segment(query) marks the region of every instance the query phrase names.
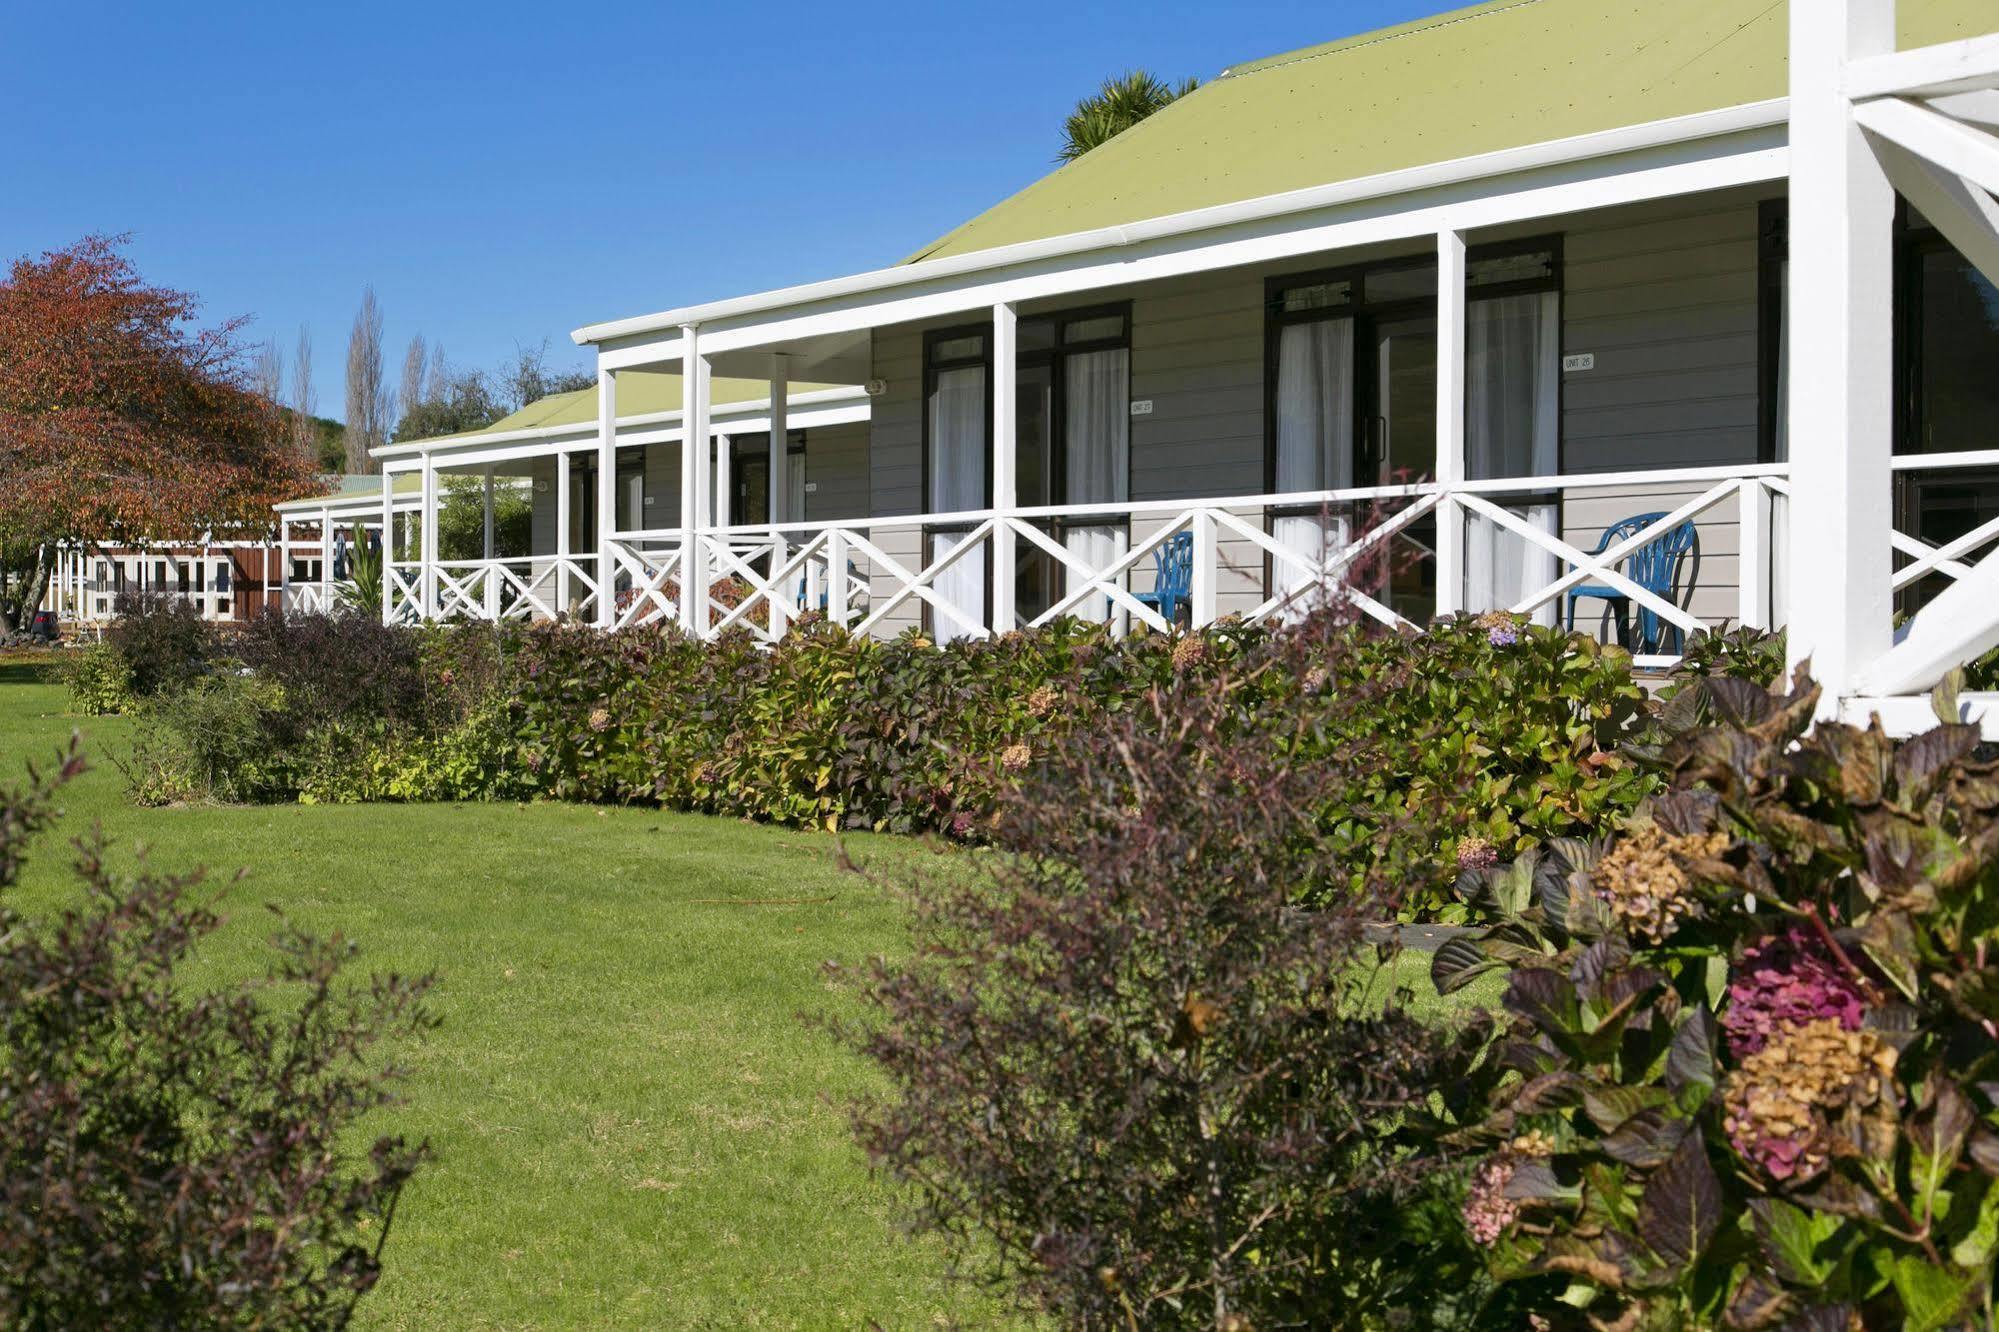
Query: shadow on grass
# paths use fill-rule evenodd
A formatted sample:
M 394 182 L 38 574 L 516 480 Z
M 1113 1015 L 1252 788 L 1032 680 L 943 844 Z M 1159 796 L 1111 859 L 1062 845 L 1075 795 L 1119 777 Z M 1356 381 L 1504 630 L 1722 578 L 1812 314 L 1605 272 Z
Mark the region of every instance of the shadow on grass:
M 15 659 L 11 660 L 0 660 L 0 686 L 15 684 L 34 684 L 55 683 L 54 663 L 41 661 Z

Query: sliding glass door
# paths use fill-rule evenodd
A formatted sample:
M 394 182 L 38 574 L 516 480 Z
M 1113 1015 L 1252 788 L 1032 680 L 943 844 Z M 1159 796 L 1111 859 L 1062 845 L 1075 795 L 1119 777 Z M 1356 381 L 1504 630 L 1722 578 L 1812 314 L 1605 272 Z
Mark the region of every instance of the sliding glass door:
M 988 504 L 990 473 L 990 403 L 987 358 L 989 335 L 984 329 L 933 334 L 926 342 L 927 382 L 926 405 L 927 474 L 926 513 L 945 514 L 983 509 Z M 974 624 L 984 622 L 988 587 L 986 547 L 962 555 L 933 580 L 933 590 Z M 932 564 L 966 541 L 975 524 L 952 522 L 927 529 L 925 561 Z M 965 626 L 948 616 L 934 616 L 931 630 L 942 639 L 953 639 L 967 634 Z
M 1386 486 L 1425 479 L 1435 474 L 1438 373 L 1434 262 L 1426 260 L 1304 276 L 1270 284 L 1270 426 L 1267 484 L 1272 493 Z M 1558 471 L 1560 330 L 1557 245 L 1546 240 L 1474 251 L 1467 268 L 1466 473 L 1475 480 L 1550 475 Z M 1554 578 L 1553 558 L 1514 532 L 1475 518 L 1467 534 L 1465 603 L 1475 609 L 1510 605 Z M 1351 574 L 1360 586 L 1412 621 L 1424 622 L 1436 606 L 1434 520 L 1414 521 Z M 1272 508 L 1272 534 L 1286 548 L 1321 562 L 1354 537 L 1355 506 L 1302 504 Z M 1553 494 L 1507 500 L 1545 531 L 1556 531 L 1559 507 Z M 1272 571 L 1272 593 L 1294 593 L 1312 575 L 1280 562 Z
M 1016 502 L 1022 508 L 1124 503 L 1129 495 L 1130 352 L 1128 307 L 1118 306 L 1024 318 L 1019 323 L 1015 378 Z M 926 341 L 926 502 L 931 514 L 983 509 L 989 504 L 991 466 L 989 329 L 981 328 L 934 331 Z M 1015 618 L 1028 623 L 1088 581 L 1029 541 L 1016 541 Z M 1128 520 L 1119 515 L 1100 519 L 1036 519 L 1036 524 L 1092 570 L 1108 569 L 1128 546 Z M 984 620 L 991 596 L 987 554 L 983 547 L 958 559 L 936 582 L 936 590 L 969 615 Z M 932 562 L 954 548 L 976 524 L 947 522 L 927 529 L 927 552 Z M 1110 613 L 1108 598 L 1099 594 L 1073 607 L 1075 616 L 1102 619 Z M 966 630 L 931 616 L 932 630 L 943 637 L 961 636 Z

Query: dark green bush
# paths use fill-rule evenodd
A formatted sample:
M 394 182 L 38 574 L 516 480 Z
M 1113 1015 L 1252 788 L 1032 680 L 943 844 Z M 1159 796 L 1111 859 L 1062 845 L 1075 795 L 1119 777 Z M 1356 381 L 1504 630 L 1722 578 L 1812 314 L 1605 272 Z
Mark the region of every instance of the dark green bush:
M 857 1110 L 857 1133 L 874 1162 L 905 1188 L 918 1225 L 942 1233 L 957 1255 L 1063 1326 L 1099 1328 L 1464 1327 L 1483 1315 L 1516 1327 L 1523 1310 L 1494 1307 L 1474 1254 L 1437 1202 L 1456 1189 L 1446 1161 L 1418 1149 L 1448 1127 L 1435 1091 L 1455 1084 L 1483 1047 L 1483 1029 L 1440 1029 L 1416 1019 L 1383 979 L 1364 925 L 1397 914 L 1400 886 L 1381 875 L 1311 911 L 1299 907 L 1300 886 L 1349 878 L 1348 846 L 1323 813 L 1369 781 L 1373 752 L 1294 762 L 1300 740 L 1347 705 L 1325 695 L 1250 726 L 1279 666 L 1267 639 L 1204 674 L 1184 673 L 1071 737 L 1000 801 L 1003 855 L 909 884 L 914 956 L 869 964 L 858 978 L 873 1018 L 844 1032 L 885 1074 L 888 1093 Z M 1433 845 L 1434 790 L 1401 812 L 1408 826 L 1387 834 Z M 1373 646 L 1306 626 L 1322 660 Z
M 214 630 L 185 598 L 152 592 L 122 593 L 115 602 L 115 618 L 106 636 L 125 662 L 132 693 L 142 699 L 182 689 L 207 670 L 217 648 Z
M 1802 678 L 1789 694 L 1719 675 L 1674 700 L 1657 758 L 1672 786 L 1599 839 L 1554 841 L 1513 863 L 1464 878 L 1464 890 L 1492 924 L 1439 950 L 1433 974 L 1446 991 L 1489 969 L 1507 972 L 1510 1028 L 1478 1080 L 1484 1120 L 1460 1141 L 1488 1152 L 1466 1206 L 1466 1221 L 1499 1279 L 1569 1279 L 1571 1307 L 1602 1325 L 1645 1327 L 1990 1327 L 1999 1213 L 1999 763 L 1978 760 L 1978 728 L 1946 724 L 1908 741 L 1813 718 L 1819 691 Z
M 0 1325 L 22 1328 L 330 1328 L 348 1325 L 356 1304 L 377 1282 L 399 1194 L 428 1151 L 394 1136 L 361 1137 L 376 1110 L 392 1102 L 401 1070 L 378 1059 L 378 1042 L 409 1036 L 432 1025 L 422 1000 L 430 982 L 385 975 L 351 985 L 349 945 L 283 929 L 269 975 L 256 982 L 204 989 L 188 973 L 200 942 L 219 925 L 213 909 L 194 900 L 199 875 L 113 874 L 96 839 L 76 843 L 80 896 L 68 909 L 41 919 L 22 914 L 10 899 L 32 837 L 52 822 L 55 789 L 83 767 L 73 751 L 53 780 L 0 789 Z

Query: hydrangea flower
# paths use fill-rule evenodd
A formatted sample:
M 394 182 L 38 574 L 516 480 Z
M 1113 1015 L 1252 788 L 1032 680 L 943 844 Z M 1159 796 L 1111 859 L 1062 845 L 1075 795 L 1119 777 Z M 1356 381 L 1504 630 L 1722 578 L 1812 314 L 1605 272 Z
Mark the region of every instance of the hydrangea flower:
M 1729 1079 L 1724 1094 L 1724 1125 L 1738 1154 L 1775 1181 L 1807 1179 L 1821 1171 L 1829 1159 L 1834 1120 L 1856 1112 L 1894 1120 L 1890 1079 L 1897 1054 L 1870 1030 L 1846 1030 L 1837 1018 L 1827 1017 L 1773 1032 L 1763 1048 L 1747 1057 Z
M 1692 862 L 1716 858 L 1729 846 L 1730 838 L 1723 832 L 1672 836 L 1653 823 L 1642 823 L 1628 830 L 1596 866 L 1592 879 L 1599 895 L 1632 934 L 1660 943 L 1675 931 L 1683 919 L 1700 915 L 1702 903 L 1694 880 L 1687 867 Z
M 1001 767 L 1007 772 L 1018 772 L 1027 767 L 1032 758 L 1032 750 L 1027 744 L 1017 742 L 1006 747 L 1002 752 L 1000 758 Z
M 1519 641 L 1519 620 L 1508 611 L 1487 611 L 1476 618 L 1475 624 L 1486 629 L 1489 643 L 1494 646 L 1511 646 Z
M 1462 1216 L 1471 1239 L 1482 1247 L 1492 1247 L 1519 1216 L 1519 1203 L 1504 1194 L 1517 1169 L 1517 1160 L 1510 1151 L 1502 1151 L 1479 1166 L 1475 1172 L 1462 1209 Z
M 611 722 L 611 716 L 606 708 L 598 707 L 589 714 L 588 723 L 589 728 L 592 732 L 601 733 L 609 729 Z
M 962 838 L 968 836 L 975 826 L 976 821 L 973 815 L 968 811 L 960 810 L 953 814 L 949 823 L 949 831 L 952 836 Z
M 1481 870 L 1490 868 L 1498 862 L 1499 857 L 1497 849 L 1489 840 L 1478 836 L 1469 836 L 1459 842 L 1456 853 L 1457 863 L 1460 869 Z
M 1303 690 L 1308 694 L 1316 694 L 1323 690 L 1329 681 L 1330 674 L 1324 665 L 1316 665 L 1307 670 L 1302 680 Z
M 1175 644 L 1172 654 L 1172 665 L 1177 671 L 1198 665 L 1206 660 L 1209 654 L 1207 641 L 1198 634 L 1188 634 L 1181 637 Z
M 1038 718 L 1047 716 L 1054 711 L 1059 701 L 1059 696 L 1053 687 L 1045 684 L 1033 690 L 1027 698 L 1027 707 L 1030 714 Z
M 1821 1019 L 1833 1019 L 1844 1031 L 1859 1031 L 1873 996 L 1842 967 L 1816 938 L 1796 926 L 1747 946 L 1729 985 L 1729 1004 L 1721 1019 L 1732 1053 L 1738 1060 L 1762 1050 L 1779 1031 Z

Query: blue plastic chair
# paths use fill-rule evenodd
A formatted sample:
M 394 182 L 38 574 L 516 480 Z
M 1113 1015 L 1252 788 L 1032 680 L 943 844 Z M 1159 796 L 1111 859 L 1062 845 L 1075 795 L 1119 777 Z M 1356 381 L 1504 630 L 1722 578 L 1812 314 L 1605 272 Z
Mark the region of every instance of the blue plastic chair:
M 1627 578 L 1641 587 L 1671 602 L 1675 595 L 1681 561 L 1698 548 L 1698 537 L 1694 521 L 1688 520 L 1648 541 L 1621 561 Z M 1632 601 L 1624 592 L 1606 585 L 1587 584 L 1570 589 L 1567 602 L 1567 627 L 1574 631 L 1577 600 L 1588 597 L 1604 600 L 1617 614 L 1618 642 L 1632 647 L 1628 616 Z M 1676 652 L 1682 649 L 1683 630 L 1663 620 L 1657 613 L 1642 605 L 1638 606 L 1639 640 L 1634 650 L 1643 654 L 1658 650 L 1669 633 Z M 1600 555 L 1620 542 L 1649 529 L 1667 516 L 1663 511 L 1630 516 L 1608 527 L 1591 554 Z
M 1154 550 L 1155 573 L 1153 590 L 1135 594 L 1135 600 L 1156 609 L 1169 625 L 1174 624 L 1180 602 L 1190 600 L 1193 547 L 1193 533 L 1180 531 Z

